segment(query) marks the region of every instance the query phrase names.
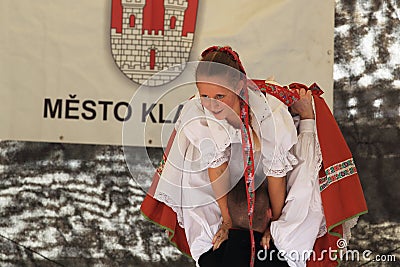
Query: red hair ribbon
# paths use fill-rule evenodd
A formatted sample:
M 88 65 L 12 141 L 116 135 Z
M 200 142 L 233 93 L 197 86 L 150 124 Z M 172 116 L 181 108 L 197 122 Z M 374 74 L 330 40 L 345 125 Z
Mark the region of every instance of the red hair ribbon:
M 227 54 L 231 56 L 234 60 L 234 61 L 238 62 L 240 71 L 245 74 L 247 74 L 246 73 L 242 64 L 239 58 L 239 57 L 238 53 L 233 50 L 232 49 L 230 46 L 212 46 L 208 48 L 201 53 L 201 57 L 204 58 L 208 53 L 215 52 L 222 52 Z

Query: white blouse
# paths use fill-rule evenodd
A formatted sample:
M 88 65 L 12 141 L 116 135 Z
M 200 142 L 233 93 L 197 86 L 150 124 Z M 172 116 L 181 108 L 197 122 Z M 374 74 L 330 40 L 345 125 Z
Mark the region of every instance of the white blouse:
M 235 143 L 241 144 L 241 134 L 240 129 L 236 129 L 225 120 L 218 120 L 201 105 L 198 96 L 184 104 L 180 117 L 175 126 L 177 133 L 171 148 L 157 187 L 155 193 L 154 198 L 165 203 L 175 211 L 180 226 L 184 228 L 193 259 L 197 262 L 200 256 L 212 247 L 212 239 L 218 229 L 221 222 L 221 214 L 212 189 L 208 175 L 207 168 L 216 167 L 227 161 L 231 164 L 235 158 L 243 162 L 241 150 L 239 157 L 231 157 L 231 149 Z M 251 109 L 251 119 L 252 127 L 260 140 L 260 164 L 255 169 L 256 176 L 265 178 L 266 176 L 285 177 L 299 162 L 292 153 L 292 148 L 298 141 L 296 127 L 286 105 L 274 97 L 269 95 L 264 96 L 261 92 L 249 90 L 249 102 Z M 231 175 L 231 188 L 235 185 L 243 170 L 243 164 L 234 164 L 237 174 Z M 230 166 L 230 173 L 236 172 Z M 271 235 L 276 239 L 275 235 L 276 231 Z M 300 127 L 300 131 L 304 128 Z
M 308 257 L 312 255 L 312 251 L 316 238 L 326 234 L 326 226 L 320 193 L 318 174 L 321 167 L 322 157 L 317 137 L 315 122 L 314 120 L 300 120 L 298 142 L 291 150 L 298 159 L 299 163 L 287 175 L 287 195 L 281 216 L 277 221 L 273 221 L 270 228 L 272 237 L 277 248 L 285 254 L 285 258 L 290 266 L 305 267 Z

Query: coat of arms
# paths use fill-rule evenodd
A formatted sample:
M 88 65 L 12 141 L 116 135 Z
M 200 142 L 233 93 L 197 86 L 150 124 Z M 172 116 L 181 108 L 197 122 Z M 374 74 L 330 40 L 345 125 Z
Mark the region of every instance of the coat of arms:
M 117 65 L 124 74 L 133 81 L 143 85 L 150 77 L 155 77 L 148 81 L 147 85 L 154 86 L 165 84 L 175 78 L 182 70 L 181 64 L 188 61 L 194 38 L 194 33 L 197 11 L 198 0 L 112 0 L 111 39 L 112 54 Z

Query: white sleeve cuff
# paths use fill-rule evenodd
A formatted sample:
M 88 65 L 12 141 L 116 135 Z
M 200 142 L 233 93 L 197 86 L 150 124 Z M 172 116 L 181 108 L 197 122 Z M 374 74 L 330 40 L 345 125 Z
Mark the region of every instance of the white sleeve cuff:
M 310 132 L 314 133 L 315 131 L 315 120 L 313 119 L 305 119 L 300 121 L 299 132 L 302 133 L 306 132 Z

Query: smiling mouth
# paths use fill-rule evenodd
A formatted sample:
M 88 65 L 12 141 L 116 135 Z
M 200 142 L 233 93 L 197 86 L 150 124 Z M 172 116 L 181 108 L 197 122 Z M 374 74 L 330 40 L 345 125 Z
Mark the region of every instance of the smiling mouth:
M 222 112 L 222 110 L 216 112 L 212 111 L 212 112 L 215 116 L 216 115 Z

